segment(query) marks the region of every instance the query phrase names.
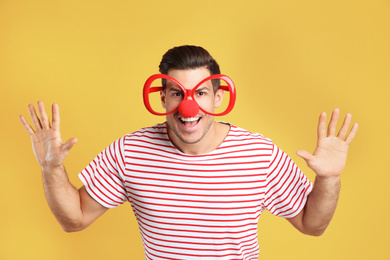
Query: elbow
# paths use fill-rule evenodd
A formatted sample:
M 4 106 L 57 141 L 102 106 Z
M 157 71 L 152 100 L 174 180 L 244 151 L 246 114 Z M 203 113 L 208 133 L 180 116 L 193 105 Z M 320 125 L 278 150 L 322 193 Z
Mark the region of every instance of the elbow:
M 323 235 L 325 231 L 326 230 L 320 230 L 316 231 L 313 231 L 306 233 L 306 235 L 318 237 Z
M 306 235 L 318 237 L 324 234 L 327 227 L 323 227 L 321 228 L 315 228 L 311 229 L 301 230 L 302 233 Z
M 61 226 L 64 232 L 69 233 L 77 232 L 82 230 L 83 229 L 76 228 L 65 226 Z
M 288 219 L 293 226 L 300 232 L 303 234 L 313 236 L 318 236 L 316 237 L 323 235 L 328 226 L 329 222 L 330 221 L 316 221 L 316 219 L 312 220 L 309 220 L 305 218 L 303 218 L 303 214 L 302 211 L 299 215 L 293 218 Z
M 81 223 L 60 223 L 61 227 L 65 233 L 71 233 L 80 231 L 84 230 L 87 226 L 88 225 L 84 225 Z

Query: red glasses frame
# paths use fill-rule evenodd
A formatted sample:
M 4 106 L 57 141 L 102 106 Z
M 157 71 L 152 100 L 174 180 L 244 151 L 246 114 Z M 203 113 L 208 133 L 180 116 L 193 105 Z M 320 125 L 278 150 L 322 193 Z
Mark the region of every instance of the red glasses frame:
M 157 79 L 166 79 L 174 82 L 183 90 L 184 96 L 183 101 L 190 97 L 195 101 L 195 93 L 198 87 L 200 87 L 204 82 L 215 79 L 221 79 L 227 83 L 227 85 L 220 85 L 219 89 L 230 92 L 230 100 L 228 106 L 224 112 L 218 113 L 211 113 L 205 110 L 200 107 L 200 110 L 210 115 L 215 116 L 222 116 L 227 114 L 233 109 L 236 99 L 236 90 L 233 81 L 227 76 L 222 74 L 218 74 L 212 75 L 204 79 L 200 82 L 192 89 L 187 89 L 179 82 L 175 79 L 167 75 L 163 74 L 154 74 L 147 79 L 144 85 L 143 92 L 143 98 L 145 106 L 149 112 L 155 115 L 162 116 L 170 114 L 176 111 L 178 108 L 173 109 L 172 111 L 161 113 L 156 111 L 151 107 L 149 98 L 149 94 L 163 90 L 163 86 L 151 87 L 151 84 Z

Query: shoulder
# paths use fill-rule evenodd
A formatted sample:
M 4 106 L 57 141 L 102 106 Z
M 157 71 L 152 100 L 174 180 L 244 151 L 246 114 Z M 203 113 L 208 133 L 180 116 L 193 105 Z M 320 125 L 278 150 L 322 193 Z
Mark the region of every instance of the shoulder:
M 131 133 L 129 133 L 125 136 L 122 138 L 127 139 L 137 137 L 162 137 L 167 136 L 166 123 L 161 123 L 153 126 L 145 127 Z
M 123 142 L 125 146 L 132 145 L 146 145 L 151 146 L 149 145 L 166 146 L 171 146 L 169 138 L 167 132 L 166 127 L 166 123 L 160 123 L 162 124 L 157 124 L 153 126 L 142 128 L 132 133 L 130 133 L 123 137 Z
M 229 134 L 230 137 L 236 140 L 241 141 L 246 141 L 244 140 L 253 141 L 258 141 L 262 143 L 269 144 L 273 144 L 272 140 L 263 136 L 262 134 L 250 131 L 234 125 L 232 124 L 231 123 L 231 128 Z
M 236 153 L 242 153 L 246 156 L 261 156 L 261 158 L 266 158 L 263 156 L 271 156 L 274 149 L 274 145 L 271 139 L 265 137 L 259 133 L 254 133 L 248 130 L 242 128 L 235 125 L 230 124 L 230 130 L 228 135 L 220 147 L 220 151 Z

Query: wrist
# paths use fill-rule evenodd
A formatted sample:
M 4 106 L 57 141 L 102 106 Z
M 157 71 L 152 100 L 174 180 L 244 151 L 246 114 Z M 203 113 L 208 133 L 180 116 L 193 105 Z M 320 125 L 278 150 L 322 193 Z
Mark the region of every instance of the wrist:
M 42 173 L 44 174 L 48 174 L 57 172 L 61 172 L 65 170 L 65 168 L 63 164 L 59 164 L 61 165 L 51 166 L 41 166 Z
M 316 175 L 316 179 L 327 180 L 340 180 L 340 175 L 328 175 L 330 176 L 322 175 Z
M 63 187 L 69 182 L 67 174 L 65 168 L 63 164 L 56 166 L 48 166 L 42 167 L 42 173 L 43 181 L 45 189 L 52 187 Z
M 318 186 L 320 184 L 327 185 L 336 186 L 340 186 L 340 176 L 319 176 L 317 175 L 315 179 L 315 184 L 316 182 Z

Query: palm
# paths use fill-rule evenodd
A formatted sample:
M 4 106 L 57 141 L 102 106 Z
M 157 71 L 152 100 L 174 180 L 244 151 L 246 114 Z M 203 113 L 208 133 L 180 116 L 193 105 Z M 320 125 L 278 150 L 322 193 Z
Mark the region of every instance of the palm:
M 58 133 L 52 130 L 42 130 L 44 131 L 37 132 L 31 137 L 33 148 L 34 153 L 40 165 L 45 166 L 52 166 L 61 164 L 64 158 L 61 151 L 61 147 L 64 145 L 61 138 Z
M 349 145 L 352 141 L 357 131 L 357 124 L 354 125 L 348 135 L 347 134 L 351 119 L 350 113 L 346 116 L 343 124 L 337 136 L 336 135 L 336 125 L 338 120 L 339 112 L 336 108 L 333 113 L 327 131 L 326 130 L 326 114 L 324 113 L 320 116 L 318 127 L 318 136 L 317 147 L 312 155 L 308 152 L 300 150 L 296 153 L 303 158 L 311 169 L 319 176 L 339 176 L 345 167 Z

